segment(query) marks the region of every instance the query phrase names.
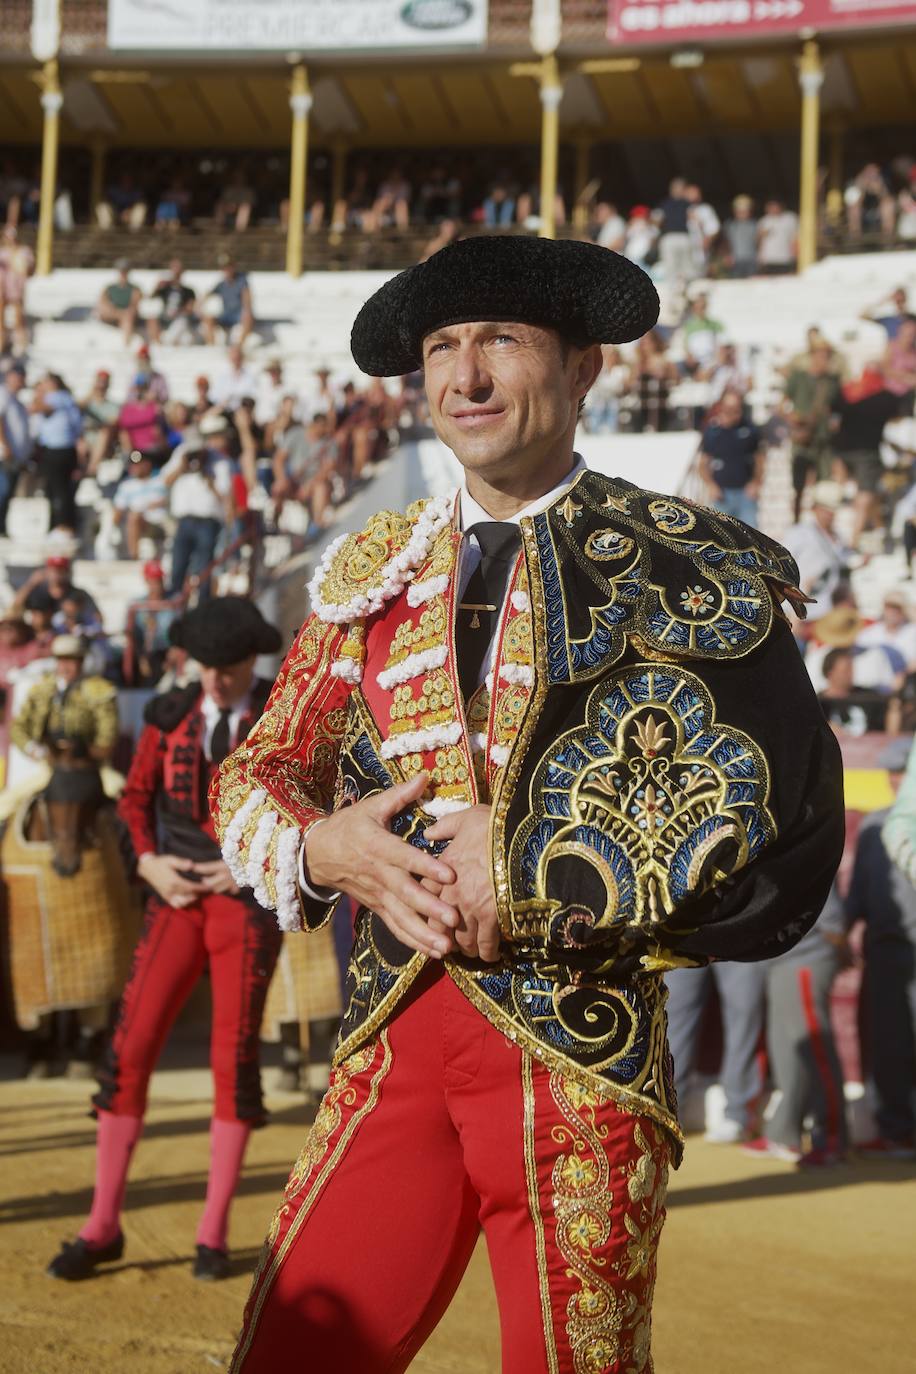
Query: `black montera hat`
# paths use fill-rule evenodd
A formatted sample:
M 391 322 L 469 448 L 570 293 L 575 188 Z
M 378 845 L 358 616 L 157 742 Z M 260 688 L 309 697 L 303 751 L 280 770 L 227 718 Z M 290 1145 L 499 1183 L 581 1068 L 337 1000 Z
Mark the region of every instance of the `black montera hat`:
M 206 600 L 172 624 L 169 635 L 170 643 L 187 651 L 191 658 L 208 667 L 224 667 L 241 661 L 253 655 L 277 653 L 282 644 L 282 636 L 275 627 L 265 620 L 255 603 L 241 596 L 225 596 Z
M 350 349 L 359 368 L 370 376 L 394 376 L 416 371 L 422 364 L 422 341 L 431 331 L 458 323 L 495 320 L 552 327 L 573 344 L 622 343 L 640 338 L 656 324 L 659 311 L 658 295 L 648 274 L 624 257 L 595 244 L 571 240 L 556 241 L 520 236 L 479 236 L 458 241 L 389 280 L 362 307 L 353 326 Z

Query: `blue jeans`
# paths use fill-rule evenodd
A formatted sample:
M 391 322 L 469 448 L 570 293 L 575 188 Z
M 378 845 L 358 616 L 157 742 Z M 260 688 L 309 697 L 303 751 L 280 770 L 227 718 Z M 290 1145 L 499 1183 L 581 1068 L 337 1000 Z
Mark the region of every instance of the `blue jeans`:
M 9 505 L 15 490 L 19 474 L 19 469 L 0 462 L 0 536 L 6 533 L 6 523 Z
M 752 526 L 756 526 L 758 517 L 757 502 L 747 494 L 743 488 L 723 488 L 720 496 L 714 503 L 714 508 L 730 515 Z
M 188 577 L 200 574 L 213 559 L 222 527 L 221 522 L 216 519 L 190 516 L 184 516 L 179 519 L 173 543 L 171 585 L 169 594 L 173 596 L 180 593 Z M 210 593 L 209 579 L 199 587 L 199 599 L 205 599 Z

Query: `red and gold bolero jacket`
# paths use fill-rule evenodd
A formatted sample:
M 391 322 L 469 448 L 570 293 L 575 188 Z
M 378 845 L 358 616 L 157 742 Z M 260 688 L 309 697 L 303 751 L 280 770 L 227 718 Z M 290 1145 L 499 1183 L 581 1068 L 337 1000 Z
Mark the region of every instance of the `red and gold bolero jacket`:
M 586 471 L 551 508 L 521 521 L 523 545 L 504 604 L 492 673 L 464 709 L 455 660 L 454 617 L 460 535 L 455 527 L 453 497 L 416 503 L 404 515 L 381 511 L 362 531 L 333 541 L 310 587 L 313 608 L 281 671 L 261 722 L 223 767 L 210 797 L 228 866 L 288 928 L 318 928 L 332 910 L 299 894 L 297 852 L 310 821 L 427 770 L 429 795 L 394 821 L 394 832 L 422 847 L 429 818 L 482 801 L 492 803 L 491 854 L 504 954 L 496 966 L 449 956 L 446 971 L 494 1024 L 549 1065 L 584 1079 L 628 1108 L 654 1117 L 679 1138 L 665 1032 L 663 971 L 676 965 L 767 957 L 799 939 L 820 911 L 842 849 L 843 818 L 840 761 L 780 607 L 783 597 L 800 601 L 795 564 L 781 547 L 729 517 Z M 426 960 L 397 942 L 376 915 L 359 911 L 338 1058 L 348 1055 L 386 1020 Z

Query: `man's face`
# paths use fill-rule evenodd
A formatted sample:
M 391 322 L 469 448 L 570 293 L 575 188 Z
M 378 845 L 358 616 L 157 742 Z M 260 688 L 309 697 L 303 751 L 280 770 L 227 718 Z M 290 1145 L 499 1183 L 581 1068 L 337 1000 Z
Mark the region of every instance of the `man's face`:
M 827 370 L 830 359 L 830 350 L 822 346 L 817 346 L 811 351 L 810 366 L 811 373 L 822 374 Z
M 737 397 L 731 394 L 725 394 L 721 400 L 719 409 L 720 423 L 726 427 L 734 427 L 740 423 L 742 416 L 742 408 L 741 403 Z
M 181 260 L 173 259 L 169 264 L 169 270 L 173 281 L 179 282 L 183 272 L 183 265 Z
M 892 631 L 900 629 L 907 622 L 907 615 L 903 608 L 894 602 L 890 601 L 885 603 L 884 607 L 883 618 L 885 626 Z
M 487 481 L 500 480 L 531 469 L 575 429 L 577 404 L 601 369 L 600 348 L 570 349 L 565 360 L 559 336 L 551 329 L 526 324 L 477 322 L 451 326 L 431 333 L 423 342 L 425 385 L 434 430 L 468 471 L 481 474 Z
M 56 660 L 56 670 L 58 678 L 70 685 L 76 682 L 82 671 L 83 662 L 81 658 L 69 658 L 61 657 Z
M 17 369 L 12 369 L 5 374 L 3 379 L 8 391 L 13 395 L 17 394 L 23 387 L 25 383 L 25 379 L 22 373 Z
M 249 692 L 254 674 L 255 656 L 250 656 L 234 664 L 218 667 L 200 665 L 200 680 L 204 695 L 212 699 L 220 709 L 228 709 L 235 705 Z
M 835 512 L 830 506 L 815 504 L 813 508 L 813 512 L 818 522 L 822 528 L 829 531 L 833 528 L 835 521 Z
M 853 659 L 851 654 L 844 653 L 838 657 L 831 666 L 827 679 L 830 686 L 835 692 L 848 694 L 853 686 Z
M 51 566 L 47 569 L 46 584 L 50 592 L 56 597 L 60 597 L 69 585 L 69 568 Z

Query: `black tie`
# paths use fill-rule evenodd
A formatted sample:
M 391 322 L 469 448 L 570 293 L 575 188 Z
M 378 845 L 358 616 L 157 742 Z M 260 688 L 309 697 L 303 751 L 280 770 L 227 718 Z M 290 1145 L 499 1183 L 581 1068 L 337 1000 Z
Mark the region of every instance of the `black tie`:
M 476 536 L 482 555 L 479 565 L 469 580 L 458 607 L 456 619 L 456 644 L 459 681 L 464 699 L 468 700 L 478 686 L 480 671 L 496 628 L 509 577 L 517 557 L 521 541 L 520 527 L 515 524 L 500 522 L 482 522 L 473 526 L 465 533 Z
M 230 751 L 230 719 L 231 711 L 227 709 L 222 709 L 213 730 L 210 742 L 210 758 L 213 765 L 218 765 L 226 758 Z

